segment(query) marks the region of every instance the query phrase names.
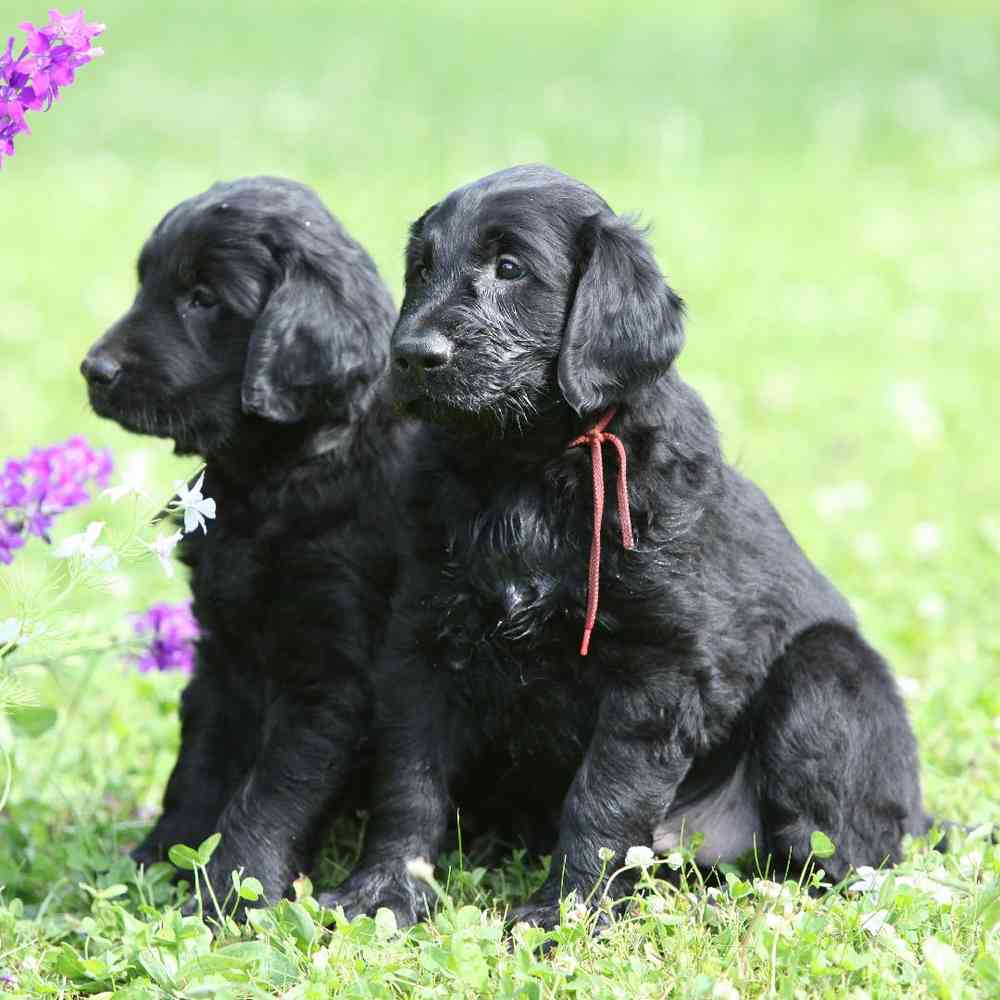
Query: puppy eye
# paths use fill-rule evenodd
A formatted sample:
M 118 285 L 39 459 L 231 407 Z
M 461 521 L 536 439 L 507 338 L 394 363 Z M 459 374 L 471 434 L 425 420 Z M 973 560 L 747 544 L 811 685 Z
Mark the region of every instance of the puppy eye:
M 431 274 L 430 268 L 425 265 L 421 265 L 417 268 L 416 277 L 421 284 L 428 284 L 430 280 Z
M 202 287 L 198 287 L 193 292 L 191 298 L 191 305 L 197 308 L 208 309 L 217 305 L 218 299 L 212 292 L 207 289 Z
M 514 280 L 524 275 L 524 270 L 519 261 L 515 258 L 509 255 L 504 255 L 497 258 L 495 269 L 495 274 L 498 279 L 503 280 Z

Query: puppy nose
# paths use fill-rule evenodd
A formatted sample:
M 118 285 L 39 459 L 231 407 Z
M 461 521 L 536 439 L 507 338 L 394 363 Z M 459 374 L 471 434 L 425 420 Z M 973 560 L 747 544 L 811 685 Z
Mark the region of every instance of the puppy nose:
M 117 379 L 121 372 L 121 367 L 119 363 L 107 354 L 100 353 L 93 355 L 87 354 L 81 365 L 81 371 L 88 382 L 105 386 L 109 386 Z
M 450 340 L 437 331 L 413 336 L 406 336 L 393 345 L 393 361 L 397 369 L 403 372 L 427 371 L 444 367 L 450 362 L 453 348 Z

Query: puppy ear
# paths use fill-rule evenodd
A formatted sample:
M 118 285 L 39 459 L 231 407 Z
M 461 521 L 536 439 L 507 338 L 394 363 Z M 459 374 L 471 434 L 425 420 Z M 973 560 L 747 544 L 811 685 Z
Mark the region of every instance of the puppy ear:
M 336 407 L 338 391 L 380 369 L 376 340 L 354 312 L 341 301 L 342 290 L 336 287 L 329 276 L 321 276 L 300 260 L 290 263 L 280 284 L 274 289 L 256 323 L 250 340 L 244 368 L 241 394 L 243 411 L 278 423 L 292 423 L 304 419 L 321 386 L 330 407 Z
M 588 219 L 577 236 L 580 273 L 575 298 L 566 324 L 558 366 L 559 385 L 566 401 L 579 414 L 601 411 L 625 398 L 634 387 L 650 382 L 668 370 L 683 345 L 683 302 L 668 286 L 642 233 L 627 219 L 600 213 Z

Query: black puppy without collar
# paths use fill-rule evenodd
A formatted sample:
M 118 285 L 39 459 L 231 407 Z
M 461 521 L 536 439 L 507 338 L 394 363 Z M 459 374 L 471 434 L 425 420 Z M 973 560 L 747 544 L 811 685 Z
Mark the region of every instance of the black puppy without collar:
M 427 904 L 422 887 L 405 869 L 406 859 L 436 857 L 451 798 L 461 807 L 465 788 L 487 783 L 527 812 L 562 810 L 551 874 L 535 898 L 513 915 L 545 925 L 556 923 L 560 893 L 590 894 L 602 872 L 601 848 L 614 851 L 613 870 L 632 844 L 668 850 L 685 834 L 704 833 L 698 859 L 709 866 L 755 849 L 782 874 L 806 865 L 812 831 L 826 831 L 837 850 L 823 865 L 834 882 L 855 866 L 898 861 L 903 835 L 926 832 L 914 738 L 886 662 L 863 640 L 847 602 L 801 551 L 762 492 L 723 461 L 711 415 L 673 365 L 683 343 L 682 303 L 665 283 L 644 237 L 588 187 L 549 168 L 519 166 L 460 188 L 426 213 L 411 229 L 405 299 L 393 338 L 394 394 L 407 411 L 447 428 L 426 431 L 424 522 L 415 534 L 379 671 L 375 808 L 363 863 L 347 883 L 324 900 L 355 912 L 389 905 L 403 923 L 417 919 Z M 612 406 L 618 410 L 609 428 L 627 447 L 635 551 L 623 548 L 611 481 L 603 528 L 599 616 L 587 658 L 579 656 L 593 515 L 590 456 L 567 446 Z M 481 761 L 500 746 L 510 757 L 506 774 L 489 775 Z
M 394 483 L 404 472 L 412 428 L 386 404 L 377 383 L 385 370 L 395 309 L 372 261 L 306 186 L 273 177 L 222 183 L 172 209 L 141 249 L 137 299 L 126 313 L 91 349 L 82 365 L 94 410 L 133 431 L 174 438 L 177 451 L 206 457 L 205 492 L 217 500 L 218 515 L 207 531 L 185 537 L 180 555 L 191 568 L 194 611 L 201 630 L 195 675 L 183 694 L 181 750 L 166 790 L 162 816 L 133 856 L 152 862 L 174 843 L 195 844 L 217 830 L 223 838 L 208 870 L 220 899 L 227 894 L 230 870 L 242 868 L 262 881 L 266 900 L 280 899 L 297 873 L 307 869 L 345 786 L 361 769 L 371 712 L 370 665 L 380 644 L 396 581 Z

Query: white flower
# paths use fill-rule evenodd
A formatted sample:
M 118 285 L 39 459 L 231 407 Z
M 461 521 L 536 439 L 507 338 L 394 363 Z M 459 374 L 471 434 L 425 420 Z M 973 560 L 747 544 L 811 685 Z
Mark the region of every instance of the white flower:
M 423 857 L 418 857 L 406 861 L 406 869 L 409 875 L 415 878 L 428 883 L 432 881 L 434 876 L 434 870 L 432 865 Z
M 22 623 L 17 619 L 13 618 L 9 618 L 0 622 L 0 648 L 12 643 L 20 645 L 26 640 L 22 636 Z
M 655 860 L 654 852 L 648 846 L 633 846 L 627 850 L 625 858 L 625 865 L 628 867 L 638 867 L 644 869 L 648 868 Z
M 889 915 L 889 911 L 885 909 L 881 909 L 873 912 L 864 917 L 861 923 L 862 929 L 874 936 L 878 935 L 886 925 Z
M 898 688 L 904 696 L 911 698 L 915 698 L 921 695 L 922 691 L 922 687 L 920 683 L 917 679 L 903 675 L 897 675 L 896 680 Z
M 121 481 L 118 485 L 103 490 L 100 496 L 108 498 L 113 505 L 126 496 L 135 496 L 150 499 L 144 491 L 138 477 L 133 474 L 126 473 L 122 476 Z
M 931 555 L 941 547 L 941 532 L 937 525 L 931 522 L 921 522 L 916 525 L 912 532 L 912 544 L 918 555 L 925 558 Z
M 173 535 L 165 536 L 159 533 L 153 543 L 148 543 L 140 539 L 141 544 L 157 556 L 168 579 L 173 577 L 175 568 L 172 554 L 174 549 L 183 537 L 183 532 L 178 530 Z
M 830 486 L 822 488 L 816 492 L 814 499 L 815 505 L 821 516 L 827 519 L 862 510 L 868 505 L 870 497 L 869 487 L 863 482 L 854 481 L 837 486 Z
M 917 614 L 922 618 L 929 621 L 941 619 L 945 614 L 947 610 L 946 604 L 942 596 L 936 593 L 928 593 L 918 602 L 917 609 Z
M 674 870 L 679 870 L 684 865 L 684 859 L 682 854 L 678 852 L 672 852 L 666 856 L 665 860 L 668 867 Z
M 921 873 L 896 878 L 896 884 L 913 888 L 929 896 L 940 906 L 952 902 L 954 894 L 948 886 L 941 883 L 937 878 L 943 878 L 947 877 L 943 869 L 939 868 L 932 873 L 936 878 L 927 876 Z
M 777 899 L 781 897 L 785 891 L 782 885 L 770 880 L 764 879 L 756 879 L 753 884 L 757 893 L 764 898 Z
M 899 418 L 907 427 L 917 443 L 932 443 L 941 437 L 943 427 L 941 417 L 928 399 L 924 385 L 914 382 L 901 382 L 890 387 L 890 403 Z
M 614 859 L 615 855 L 614 850 L 608 847 L 601 847 L 598 851 L 598 858 L 604 863 L 609 863 Z
M 84 563 L 93 565 L 99 571 L 113 571 L 118 563 L 118 558 L 109 546 L 95 544 L 103 529 L 105 522 L 90 522 L 84 532 L 67 537 L 55 550 L 54 555 L 59 558 L 71 558 L 78 555 Z
M 712 1000 L 740 1000 L 741 994 L 727 979 L 720 979 L 714 984 L 711 996 Z
M 860 866 L 857 870 L 858 880 L 854 882 L 848 887 L 848 891 L 861 893 L 866 892 L 877 892 L 888 877 L 888 872 L 878 871 L 868 866 Z
M 199 527 L 207 533 L 206 519 L 216 519 L 216 500 L 202 496 L 202 491 L 205 475 L 203 471 L 191 489 L 182 481 L 175 481 L 177 500 L 172 503 L 174 509 L 184 510 L 184 533 L 191 533 Z

